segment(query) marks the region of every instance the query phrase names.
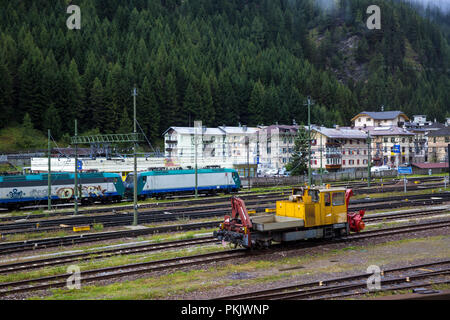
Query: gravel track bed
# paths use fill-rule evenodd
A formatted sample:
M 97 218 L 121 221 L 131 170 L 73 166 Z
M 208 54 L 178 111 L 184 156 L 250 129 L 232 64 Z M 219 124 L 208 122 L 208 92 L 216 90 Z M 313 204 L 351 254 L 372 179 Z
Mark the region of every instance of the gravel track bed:
M 271 253 L 250 257 L 232 259 L 232 264 L 239 264 L 248 262 L 254 260 L 275 260 L 290 257 L 295 257 L 305 255 L 321 254 L 351 246 L 356 246 L 360 247 L 405 239 L 422 238 L 441 235 L 445 236 L 450 235 L 450 227 L 446 227 L 441 229 L 427 230 L 412 233 L 386 236 L 379 238 L 364 239 L 357 241 L 339 243 L 325 244 L 317 247 L 293 249 L 277 253 Z M 271 283 L 264 283 L 243 287 L 220 287 L 214 290 L 202 291 L 196 291 L 186 294 L 174 295 L 165 297 L 164 299 L 191 299 L 196 300 L 209 299 L 225 295 L 231 295 L 256 290 L 261 290 L 291 284 L 295 282 L 299 283 L 338 277 L 357 273 L 363 271 L 359 266 L 365 266 L 365 263 L 357 254 L 352 257 L 351 261 L 345 261 L 345 263 L 351 263 L 355 265 L 355 269 L 350 271 L 331 273 L 296 276 L 287 278 Z M 150 277 L 156 277 L 172 273 L 172 269 L 167 271 L 159 271 L 141 275 L 132 276 L 128 276 L 118 279 L 112 279 L 85 284 L 87 285 L 104 286 L 118 282 L 131 281 Z M 44 297 L 52 294 L 51 290 L 46 290 L 27 293 L 22 293 L 2 298 L 6 299 L 26 299 L 32 297 Z M 231 261 L 225 262 L 209 263 L 202 266 L 193 266 L 176 269 L 177 271 L 202 270 L 207 270 L 212 267 L 222 267 L 228 265 Z M 440 259 L 425 258 L 417 260 L 407 262 L 413 264 L 437 261 Z M 389 263 L 380 266 L 387 268 L 392 268 L 401 266 L 407 263 Z M 237 277 L 241 276 L 245 278 L 245 274 L 241 275 L 229 275 Z M 258 277 L 253 274 L 252 277 Z

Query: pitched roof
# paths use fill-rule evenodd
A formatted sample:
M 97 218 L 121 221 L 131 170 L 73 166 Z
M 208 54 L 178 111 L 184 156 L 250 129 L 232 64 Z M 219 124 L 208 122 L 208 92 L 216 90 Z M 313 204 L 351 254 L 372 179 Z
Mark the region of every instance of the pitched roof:
M 162 134 L 163 136 L 171 129 L 181 134 L 194 134 L 195 132 L 195 128 L 193 127 L 170 127 Z M 200 131 L 199 129 L 198 134 L 215 135 L 224 135 L 223 131 L 217 128 L 201 128 L 204 130 Z
M 437 130 L 429 131 L 428 134 L 429 138 L 431 136 L 450 136 L 450 127 L 444 127 L 442 128 Z
M 393 119 L 401 115 L 407 120 L 409 120 L 409 118 L 403 112 L 399 111 L 388 111 L 376 112 L 368 111 L 365 111 L 361 112 L 353 118 L 350 120 L 353 121 L 356 119 L 361 116 L 368 116 L 376 120 L 388 120 Z
M 255 133 L 259 130 L 258 128 L 242 126 L 237 127 L 229 126 L 219 126 L 218 128 L 227 134 L 244 134 Z
M 447 168 L 448 166 L 448 162 L 443 162 L 441 163 L 412 163 L 412 165 L 421 169 L 425 169 L 442 168 Z
M 337 138 L 358 139 L 363 139 L 367 138 L 367 133 L 363 131 L 358 129 L 342 128 L 333 128 L 319 127 L 315 127 L 311 129 L 315 131 L 316 131 L 330 138 Z
M 371 136 L 383 136 L 402 135 L 412 136 L 415 134 L 403 128 L 400 128 L 396 126 L 382 126 L 378 127 L 368 127 L 361 129 L 369 132 Z

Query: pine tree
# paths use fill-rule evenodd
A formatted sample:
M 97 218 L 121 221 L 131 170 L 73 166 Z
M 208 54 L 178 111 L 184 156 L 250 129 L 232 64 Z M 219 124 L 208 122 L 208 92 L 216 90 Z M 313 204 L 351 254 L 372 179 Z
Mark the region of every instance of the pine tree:
M 99 128 L 100 132 L 104 132 L 105 122 L 104 111 L 105 113 L 105 105 L 104 90 L 101 81 L 96 77 L 93 82 L 92 88 L 91 88 L 89 96 L 90 96 L 89 101 L 90 108 L 88 108 L 87 112 L 90 116 L 89 123 L 91 128 Z
M 61 120 L 57 110 L 54 104 L 52 103 L 46 111 L 43 118 L 43 128 L 46 128 L 51 130 L 51 134 L 55 139 L 59 139 L 61 136 Z
M 0 59 L 0 80 L 1 78 L 0 85 L 0 129 L 7 125 L 9 120 L 10 122 L 13 117 L 13 104 L 12 106 L 13 100 L 12 101 L 13 93 L 13 83 L 12 78 L 9 71 L 5 65 L 4 65 Z
M 294 176 L 302 175 L 307 171 L 308 165 L 308 133 L 306 129 L 301 125 L 299 127 L 297 135 L 294 142 L 294 147 L 291 160 L 286 167 L 286 170 L 290 172 Z
M 249 125 L 255 125 L 262 124 L 263 120 L 264 101 L 265 95 L 264 87 L 259 80 L 255 82 L 248 107 L 249 112 L 251 116 L 249 123 Z
M 137 106 L 138 120 L 141 126 L 148 138 L 152 141 L 156 141 L 160 137 L 161 131 L 166 129 L 164 128 L 160 128 L 160 111 L 154 94 L 149 81 L 147 77 L 145 77 L 143 82 L 142 87 L 138 96 L 138 102 Z
M 124 106 L 123 111 L 120 120 L 120 124 L 117 133 L 121 133 L 123 134 L 132 132 L 133 128 L 132 122 L 129 117 L 128 114 L 126 106 L 125 108 Z

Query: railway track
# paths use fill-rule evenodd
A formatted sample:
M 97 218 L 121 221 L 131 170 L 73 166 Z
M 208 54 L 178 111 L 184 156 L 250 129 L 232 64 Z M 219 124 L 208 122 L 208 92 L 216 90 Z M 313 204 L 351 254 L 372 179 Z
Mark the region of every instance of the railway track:
M 266 251 L 260 251 L 254 252 L 244 249 L 225 251 L 189 256 L 139 263 L 130 264 L 84 271 L 80 274 L 83 284 L 96 281 L 146 273 L 163 270 L 174 269 L 188 266 L 199 265 L 253 255 L 261 255 L 273 252 L 278 249 L 287 250 L 298 249 L 300 245 L 284 247 L 280 245 Z M 64 274 L 50 276 L 11 282 L 0 283 L 0 296 L 5 296 L 18 293 L 66 286 L 68 277 L 72 274 Z M 364 232 L 337 239 L 332 242 L 354 241 L 367 238 L 394 235 L 407 232 L 414 232 L 445 227 L 450 227 L 450 220 L 446 220 L 384 229 Z M 332 241 L 323 241 L 312 244 L 312 246 L 318 246 Z M 311 247 L 311 243 L 301 243 L 300 246 L 306 246 Z
M 373 193 L 399 191 L 403 191 L 403 186 L 398 185 L 396 180 L 382 183 L 378 183 L 369 188 L 366 187 L 367 183 L 357 182 L 348 183 L 346 182 L 333 184 L 333 186 L 355 188 L 354 194 Z M 203 199 L 191 200 L 180 200 L 176 201 L 139 204 L 139 208 L 144 209 L 177 206 L 187 206 L 211 203 L 222 201 L 229 201 L 229 197 L 208 197 Z M 285 188 L 283 187 L 281 191 L 269 192 L 241 192 L 234 194 L 240 197 L 246 201 L 257 197 L 278 196 L 283 195 L 287 192 L 289 193 L 290 189 L 289 187 Z M 133 205 L 122 205 L 120 206 L 111 206 L 104 208 L 100 208 L 84 209 L 79 211 L 79 214 L 92 214 L 116 211 L 133 210 Z M 68 216 L 73 215 L 73 211 L 58 211 L 39 214 L 33 214 L 33 218 L 44 218 L 54 216 Z M 431 183 L 433 184 L 408 186 L 408 190 L 430 189 L 443 186 L 443 183 Z M 444 179 L 442 178 L 431 177 L 426 179 L 422 178 L 412 180 L 427 181 L 439 181 Z M 2 218 L 0 215 L 0 221 L 9 221 L 17 219 L 17 217 L 6 216 Z M 66 203 L 64 207 L 69 206 Z
M 91 242 L 128 237 L 133 237 L 168 232 L 217 227 L 220 221 L 212 222 L 184 224 L 157 227 L 138 230 L 113 231 L 109 232 L 91 233 L 55 238 L 50 238 L 0 243 L 0 255 L 8 254 L 12 253 L 58 246 L 64 246 L 82 243 Z M 412 213 L 395 213 L 387 214 L 369 215 L 364 218 L 364 222 L 376 221 L 380 221 L 396 219 L 403 217 L 418 216 L 425 216 L 429 214 L 435 214 L 448 211 L 448 209 L 443 208 L 438 211 L 434 209 Z M 207 213 L 201 215 L 201 217 L 222 216 L 230 210 L 227 208 L 225 209 Z M 428 202 L 420 199 L 416 202 L 410 201 L 402 203 L 396 202 L 397 206 L 406 206 L 423 205 Z M 393 207 L 391 202 L 386 202 L 383 204 L 376 204 L 378 208 Z M 359 210 L 360 208 L 369 209 L 369 205 L 362 207 L 349 207 L 350 210 Z M 256 208 L 257 211 L 265 210 L 265 206 Z M 175 217 L 170 217 L 174 221 L 179 218 Z M 437 204 L 434 199 L 430 204 Z M 149 217 L 149 219 L 157 219 L 154 217 Z M 46 229 L 38 229 L 43 232 Z M 142 223 L 142 219 L 140 216 L 140 223 Z M 164 217 L 167 221 L 169 217 Z M 192 218 L 197 215 L 191 215 Z M 443 203 L 438 201 L 437 203 Z
M 83 283 L 121 277 L 177 268 L 195 265 L 200 265 L 212 262 L 216 262 L 224 260 L 246 256 L 247 252 L 244 250 L 229 250 L 231 251 L 216 252 L 204 254 L 153 261 L 140 263 L 130 264 L 117 266 L 84 271 L 80 273 Z M 50 288 L 63 287 L 67 285 L 68 274 L 61 274 L 57 275 L 51 276 L 5 283 L 0 283 L 0 296 Z
M 19 220 L 12 223 L 6 223 L 0 224 L 0 233 L 3 237 L 10 234 L 35 232 L 54 231 L 63 229 L 70 230 L 73 226 L 86 225 L 94 226 L 97 223 L 101 223 L 103 227 L 111 227 L 129 225 L 133 222 L 133 217 L 132 213 L 122 213 L 120 214 L 89 216 L 74 216 L 65 218 L 23 221 Z M 188 219 L 188 220 L 223 216 L 230 211 L 229 203 L 224 203 L 218 205 L 184 208 L 176 208 L 164 210 L 155 210 L 141 211 L 139 214 L 139 223 L 153 223 L 182 220 Z M 407 196 L 407 201 L 404 196 L 397 196 L 384 198 L 364 199 L 351 200 L 349 209 L 354 211 L 363 210 L 371 210 L 409 206 L 434 205 L 442 203 L 445 200 L 450 200 L 450 192 L 429 194 L 413 195 Z M 278 200 L 282 200 L 286 197 L 261 197 L 256 200 L 249 200 L 245 204 L 258 212 L 263 212 L 267 208 L 263 204 L 267 203 L 272 204 Z
M 233 295 L 223 296 L 216 298 L 218 300 L 271 300 L 304 299 L 315 299 L 340 298 L 368 293 L 371 291 L 367 287 L 367 278 L 372 274 L 364 273 L 354 275 L 329 279 L 321 281 L 317 281 L 285 286 Z M 450 283 L 450 259 L 441 261 L 423 264 L 419 264 L 382 270 L 382 277 L 380 284 L 383 291 L 396 290 L 420 286 L 427 286 L 431 284 L 418 281 L 425 279 L 433 279 L 439 277 L 446 277 L 445 281 L 439 281 L 439 283 Z M 417 272 L 418 269 L 423 269 L 426 268 L 432 268 L 437 269 L 423 272 Z M 358 293 L 354 292 L 358 289 Z
M 116 231 L 105 232 L 75 235 L 60 237 L 19 241 L 3 243 L 0 243 L 0 255 L 4 255 L 14 253 L 53 247 L 66 246 L 91 242 L 92 242 L 131 237 L 135 237 L 162 233 L 193 230 L 198 230 L 204 228 L 209 228 L 218 227 L 219 222 L 214 221 L 212 222 L 207 222 L 165 226 L 150 228 L 132 230 Z
M 128 246 L 124 246 L 117 248 L 111 248 L 102 250 L 98 250 L 80 253 L 59 256 L 35 260 L 24 261 L 5 264 L 0 264 L 0 274 L 6 274 L 14 272 L 27 271 L 34 269 L 53 266 L 70 263 L 96 259 L 106 258 L 121 255 L 137 254 L 161 250 L 166 250 L 196 245 L 202 245 L 216 243 L 219 241 L 215 238 L 211 236 L 207 237 L 170 241 L 159 243 L 151 243 Z

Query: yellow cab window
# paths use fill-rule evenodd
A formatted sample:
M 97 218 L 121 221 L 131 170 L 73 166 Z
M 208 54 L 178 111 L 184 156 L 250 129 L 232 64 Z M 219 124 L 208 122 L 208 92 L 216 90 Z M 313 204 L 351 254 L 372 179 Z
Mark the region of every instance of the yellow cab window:
M 330 193 L 324 193 L 324 200 L 325 206 L 330 206 L 331 204 Z
M 332 204 L 333 206 L 337 206 L 344 205 L 345 201 L 344 200 L 344 192 L 336 192 L 332 194 Z
M 310 190 L 311 201 L 314 202 L 318 202 L 319 200 L 319 191 L 315 190 Z

